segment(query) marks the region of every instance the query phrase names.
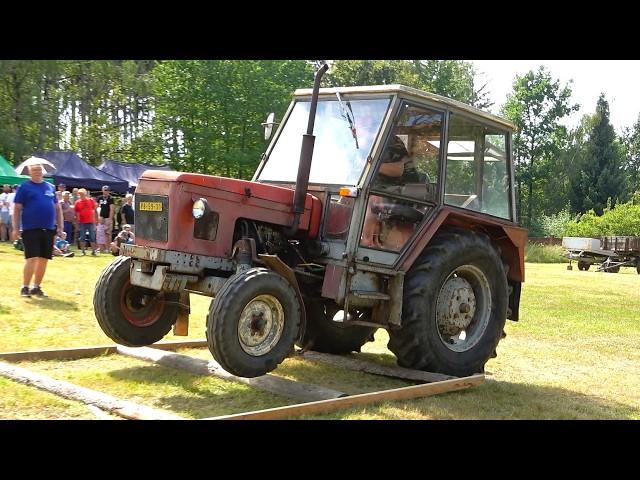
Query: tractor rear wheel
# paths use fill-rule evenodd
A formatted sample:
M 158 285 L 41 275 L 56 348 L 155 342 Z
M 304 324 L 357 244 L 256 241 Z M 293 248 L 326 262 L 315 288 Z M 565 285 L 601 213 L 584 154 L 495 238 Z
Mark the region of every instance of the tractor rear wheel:
M 507 314 L 508 298 L 507 279 L 501 257 L 486 235 L 466 230 L 446 230 L 437 234 L 406 275 L 404 284 L 402 316 L 402 328 L 389 331 L 389 348 L 397 357 L 399 366 L 459 376 L 465 376 L 484 371 L 484 364 L 494 356 L 497 345 L 502 337 Z
M 131 261 L 129 257 L 119 256 L 101 274 L 96 284 L 93 301 L 95 314 L 99 324 L 106 335 L 118 344 L 136 347 L 150 345 L 162 339 L 170 330 L 177 319 L 178 313 L 178 306 L 166 302 L 171 301 L 176 301 L 180 298 L 178 294 L 168 294 L 132 285 L 130 281 L 130 267 Z
M 314 299 L 309 299 L 305 304 L 307 319 L 305 331 L 303 337 L 298 343 L 301 348 L 310 349 L 323 353 L 344 354 L 354 351 L 360 352 L 361 347 L 366 343 L 373 340 L 374 333 L 377 329 L 373 327 L 357 326 L 344 327 L 333 320 L 336 314 L 341 311 L 339 307 L 332 303 Z M 362 315 L 368 315 L 364 311 Z
M 582 271 L 587 271 L 589 270 L 591 265 L 589 263 L 582 261 L 578 261 L 578 269 Z
M 293 351 L 295 341 L 299 334 L 301 322 L 301 308 L 296 292 L 286 279 L 274 271 L 264 268 L 254 268 L 230 277 L 211 303 L 207 320 L 207 344 L 214 358 L 227 372 L 244 377 L 255 377 L 263 375 L 273 370 Z

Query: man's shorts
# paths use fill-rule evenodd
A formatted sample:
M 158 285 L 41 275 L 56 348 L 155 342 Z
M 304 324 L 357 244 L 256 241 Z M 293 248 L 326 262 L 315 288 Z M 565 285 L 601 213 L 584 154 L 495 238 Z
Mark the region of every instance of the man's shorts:
M 40 229 L 30 229 L 22 232 L 22 238 L 24 246 L 24 250 L 25 258 L 37 257 L 50 259 L 52 258 L 53 244 L 56 230 Z
M 0 223 L 8 225 L 10 225 L 10 212 L 8 211 L 0 211 Z
M 85 235 L 89 236 L 87 241 L 93 243 L 96 241 L 96 225 L 93 223 L 78 223 L 78 233 L 80 241 L 85 241 Z

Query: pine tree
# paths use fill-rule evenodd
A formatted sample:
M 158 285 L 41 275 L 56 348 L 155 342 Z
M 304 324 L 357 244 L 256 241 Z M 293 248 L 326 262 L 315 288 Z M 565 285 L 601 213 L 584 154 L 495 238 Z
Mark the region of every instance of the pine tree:
M 625 179 L 622 164 L 622 149 L 609 119 L 609 105 L 602 93 L 598 100 L 594 122 L 587 142 L 585 146 L 585 152 L 581 163 L 571 179 L 570 199 L 572 210 L 576 212 L 585 212 L 592 209 L 600 216 L 610 201 L 611 207 L 625 198 Z

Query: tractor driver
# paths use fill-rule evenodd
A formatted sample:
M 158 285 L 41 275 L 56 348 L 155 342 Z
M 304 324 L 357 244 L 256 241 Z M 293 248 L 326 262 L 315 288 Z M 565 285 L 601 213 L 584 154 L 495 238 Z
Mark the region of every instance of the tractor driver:
M 374 188 L 400 193 L 401 187 L 408 183 L 416 183 L 420 181 L 419 175 L 404 143 L 398 136 L 394 135 L 382 156 L 382 162 L 373 184 Z M 367 247 L 399 250 L 403 245 L 390 245 L 380 240 L 380 233 L 382 229 L 382 223 L 378 218 L 377 213 L 384 201 L 382 197 L 375 195 L 370 195 L 368 206 L 366 212 L 361 241 L 361 245 Z M 392 199 L 386 199 L 387 203 Z

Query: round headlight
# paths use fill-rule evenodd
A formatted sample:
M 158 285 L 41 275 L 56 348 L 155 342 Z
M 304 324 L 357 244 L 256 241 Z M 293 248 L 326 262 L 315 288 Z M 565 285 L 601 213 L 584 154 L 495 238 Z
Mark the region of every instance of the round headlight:
M 208 210 L 208 206 L 206 200 L 202 198 L 200 198 L 194 202 L 192 209 L 192 213 L 194 218 L 198 219 L 202 217 L 206 214 Z

